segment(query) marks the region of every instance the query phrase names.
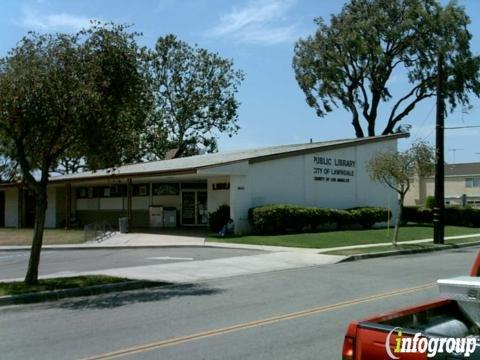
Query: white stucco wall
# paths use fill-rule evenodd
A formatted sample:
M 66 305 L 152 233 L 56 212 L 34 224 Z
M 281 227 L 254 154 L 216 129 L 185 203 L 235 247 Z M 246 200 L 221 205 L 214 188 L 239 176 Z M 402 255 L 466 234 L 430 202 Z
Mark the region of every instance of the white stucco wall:
M 56 221 L 56 188 L 54 187 L 49 187 L 47 191 L 47 196 L 48 204 L 46 212 L 45 225 L 46 228 L 54 228 L 57 226 Z
M 208 211 L 209 213 L 213 212 L 217 210 L 219 206 L 224 205 L 230 205 L 230 192 L 228 189 L 224 190 L 213 190 L 213 185 L 220 183 L 229 183 L 230 181 L 229 177 L 216 177 L 207 179 L 207 199 Z
M 238 232 L 244 232 L 248 230 L 248 209 L 255 206 L 276 203 L 281 203 L 334 208 L 347 208 L 359 206 L 380 206 L 389 208 L 396 214 L 396 193 L 384 185 L 371 181 L 366 169 L 366 162 L 378 152 L 396 149 L 396 139 L 392 140 L 349 147 L 259 162 L 250 164 L 246 175 L 231 176 L 230 202 L 232 215 Z M 338 160 L 355 161 L 354 166 L 345 166 L 335 162 Z M 352 176 L 332 173 L 339 170 L 353 172 Z M 331 165 L 321 164 L 319 158 L 330 159 Z
M 236 233 L 243 233 L 248 232 L 250 227 L 248 221 L 248 211 L 252 206 L 252 194 L 251 177 L 240 175 L 230 176 L 230 217 L 234 220 Z
M 14 188 L 8 188 L 4 190 L 5 192 L 5 227 L 18 227 L 18 189 Z

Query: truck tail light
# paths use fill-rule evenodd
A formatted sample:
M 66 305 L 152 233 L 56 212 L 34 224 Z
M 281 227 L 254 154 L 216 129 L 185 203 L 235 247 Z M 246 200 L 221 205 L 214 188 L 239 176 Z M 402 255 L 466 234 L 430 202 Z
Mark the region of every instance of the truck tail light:
M 342 359 L 345 360 L 354 360 L 355 352 L 355 342 L 354 338 L 347 336 L 346 336 L 344 340 L 342 355 Z

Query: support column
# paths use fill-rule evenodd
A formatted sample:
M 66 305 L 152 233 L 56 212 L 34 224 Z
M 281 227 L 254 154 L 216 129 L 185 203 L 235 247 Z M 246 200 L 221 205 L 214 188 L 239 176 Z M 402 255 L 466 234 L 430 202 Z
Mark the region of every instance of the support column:
M 17 223 L 17 228 L 22 228 L 24 223 L 23 218 L 24 220 L 24 197 L 23 195 L 24 191 L 22 186 L 21 185 L 17 187 L 18 192 L 17 197 L 18 204 Z
M 132 184 L 132 179 L 130 178 L 128 178 L 127 183 L 127 208 L 128 226 L 128 230 L 130 233 L 132 226 L 132 191 L 133 193 Z
M 71 185 L 72 184 L 68 183 L 65 186 L 65 214 L 66 218 L 65 223 L 65 229 L 67 229 L 67 230 L 71 228 Z

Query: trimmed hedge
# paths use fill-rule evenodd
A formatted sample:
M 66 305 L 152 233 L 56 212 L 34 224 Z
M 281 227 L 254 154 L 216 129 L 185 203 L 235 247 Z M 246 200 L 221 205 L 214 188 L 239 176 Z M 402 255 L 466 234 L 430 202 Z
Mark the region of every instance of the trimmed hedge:
M 452 207 L 447 207 L 445 210 L 445 214 L 444 223 L 447 225 L 473 227 L 480 227 L 480 209 Z M 424 208 L 412 206 L 404 206 L 402 213 L 402 222 L 425 223 L 433 223 L 433 210 L 428 208 Z
M 227 205 L 221 205 L 217 210 L 209 214 L 209 224 L 210 228 L 213 232 L 217 233 L 227 224 L 230 219 L 230 207 Z
M 337 228 L 343 228 L 358 224 L 365 228 L 371 228 L 375 223 L 387 221 L 389 216 L 391 215 L 387 209 L 376 207 L 362 207 L 343 210 L 337 209 L 306 207 L 283 204 L 272 204 L 249 209 L 249 221 L 255 232 L 261 234 L 280 234 L 290 232 L 314 231 L 321 226 L 334 226 Z

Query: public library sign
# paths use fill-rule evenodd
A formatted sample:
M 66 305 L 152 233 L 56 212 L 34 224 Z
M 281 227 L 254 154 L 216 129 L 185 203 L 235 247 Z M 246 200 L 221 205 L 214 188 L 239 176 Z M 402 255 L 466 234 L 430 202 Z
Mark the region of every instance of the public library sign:
M 335 183 L 349 183 L 351 178 L 355 176 L 355 171 L 356 161 L 339 158 L 317 156 L 313 156 L 313 175 L 315 181 L 319 181 Z

